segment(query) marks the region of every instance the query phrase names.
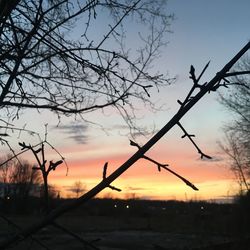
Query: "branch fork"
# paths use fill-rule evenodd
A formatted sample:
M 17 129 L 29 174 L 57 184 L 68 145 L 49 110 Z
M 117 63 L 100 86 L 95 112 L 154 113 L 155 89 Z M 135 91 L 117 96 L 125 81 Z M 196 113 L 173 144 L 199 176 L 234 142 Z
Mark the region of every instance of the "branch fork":
M 103 170 L 103 180 L 105 183 L 105 181 L 107 177 L 107 173 L 108 163 L 107 161 L 104 165 Z M 121 192 L 122 190 L 121 189 L 116 187 L 109 184 L 108 186 L 107 184 L 107 187 L 115 191 Z
M 143 155 L 141 158 L 145 159 L 153 163 L 157 166 L 159 172 L 161 171 L 161 167 L 162 168 L 171 173 L 183 181 L 186 185 L 190 187 L 194 190 L 198 191 L 198 188 L 193 184 L 185 178 L 172 170 L 169 168 L 167 167 L 170 165 L 166 164 L 163 164 L 158 162 L 151 158 L 147 156 Z M 139 149 L 141 148 L 137 143 L 131 140 L 130 141 L 130 145 L 133 146 L 137 147 Z
M 177 124 L 181 129 L 184 133 L 184 135 L 180 137 L 182 138 L 182 139 L 186 137 L 188 138 L 197 150 L 200 155 L 201 159 L 205 158 L 210 159 L 212 159 L 212 157 L 202 152 L 202 151 L 196 143 L 196 142 L 191 138 L 196 136 L 193 134 L 189 134 L 181 124 L 179 121 Z

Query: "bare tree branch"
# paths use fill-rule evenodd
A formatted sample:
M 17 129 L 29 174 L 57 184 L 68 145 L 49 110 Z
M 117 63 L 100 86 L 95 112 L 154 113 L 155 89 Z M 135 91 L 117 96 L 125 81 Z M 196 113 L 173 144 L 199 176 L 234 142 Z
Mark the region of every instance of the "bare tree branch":
M 185 178 L 182 176 L 178 174 L 172 170 L 167 166 L 169 166 L 168 164 L 164 164 L 160 163 L 149 157 L 145 155 L 143 155 L 142 158 L 147 160 L 153 163 L 157 166 L 159 172 L 161 171 L 161 167 L 162 168 L 171 173 L 183 181 L 186 185 L 190 187 L 194 190 L 198 191 L 198 188 L 193 184 Z M 130 140 L 130 145 L 135 146 L 139 149 L 140 149 L 140 146 L 136 143 L 134 141 Z
M 181 128 L 184 133 L 185 134 L 181 137 L 183 138 L 188 137 L 188 138 L 197 150 L 201 157 L 201 159 L 205 157 L 205 158 L 210 159 L 212 159 L 212 157 L 203 153 L 199 147 L 194 141 L 192 138 L 193 137 L 195 137 L 195 135 L 189 134 L 181 124 L 182 123 L 178 122 L 177 125 Z
M 6 1 L 2 0 L 1 4 L 11 9 L 5 17 L 5 21 L 0 20 L 1 29 L 0 34 L 0 106 L 2 111 L 13 110 L 9 115 L 13 118 L 17 117 L 20 110 L 27 108 L 39 110 L 43 109 L 50 110 L 58 114 L 81 114 L 105 108 L 111 106 L 123 114 L 123 117 L 130 127 L 136 124 L 128 122 L 133 119 L 133 105 L 130 105 L 131 99 L 135 98 L 143 102 L 153 104 L 150 100 L 149 88 L 154 86 L 158 87 L 169 84 L 172 80 L 159 74 L 150 74 L 148 69 L 159 52 L 160 48 L 166 45 L 166 35 L 169 31 L 169 25 L 174 16 L 166 15 L 164 1 L 151 2 L 150 0 L 140 0 L 128 2 L 99 0 L 83 1 L 64 0 L 48 1 L 13 1 L 13 5 Z M 145 39 L 139 44 L 145 44 L 138 51 L 130 55 L 124 46 L 125 31 L 123 25 L 130 16 L 143 23 L 144 28 L 148 27 L 147 40 L 140 35 L 137 39 Z M 112 18 L 108 24 L 109 30 L 100 30 L 100 36 L 94 40 L 90 37 L 93 21 L 98 26 L 99 16 L 111 13 Z M 111 42 L 115 45 L 110 48 L 105 45 Z M 78 22 L 86 29 L 81 31 Z M 121 107 L 126 104 L 126 114 Z M 75 35 L 82 31 L 84 36 Z M 100 19 L 103 25 L 105 19 Z

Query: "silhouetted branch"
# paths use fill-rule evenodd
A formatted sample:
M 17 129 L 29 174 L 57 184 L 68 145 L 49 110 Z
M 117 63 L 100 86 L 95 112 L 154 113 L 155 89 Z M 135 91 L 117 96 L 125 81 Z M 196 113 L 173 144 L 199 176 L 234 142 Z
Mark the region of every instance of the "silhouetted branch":
M 192 79 L 193 83 L 193 85 L 186 97 L 184 101 L 177 100 L 177 102 L 181 105 L 181 109 L 183 107 L 193 98 L 192 95 L 197 88 L 200 89 L 206 85 L 208 83 L 205 83 L 201 85 L 199 83 L 200 80 L 203 75 L 208 67 L 210 63 L 210 60 L 205 66 L 200 74 L 198 78 L 196 78 L 195 71 L 195 69 L 193 65 L 191 65 L 189 75 L 190 73 L 190 77 L 188 78 Z
M 9 137 L 9 134 L 5 133 L 0 133 L 0 137 Z
M 64 160 L 60 160 L 56 161 L 57 162 L 49 161 L 48 167 L 47 165 L 46 167 L 47 161 L 45 158 L 45 155 L 44 142 L 41 143 L 41 147 L 40 147 L 37 149 L 30 145 L 28 145 L 24 142 L 18 144 L 22 147 L 21 150 L 31 150 L 37 162 L 38 166 L 39 167 L 33 167 L 33 170 L 40 171 L 41 171 L 43 179 L 44 189 L 45 208 L 47 213 L 49 210 L 49 191 L 48 178 L 49 174 L 52 170 L 55 171 L 58 166 L 64 162 Z M 39 158 L 39 154 L 41 154 L 41 159 Z M 49 145 L 52 147 L 51 144 L 48 144 L 48 142 L 45 142 Z M 62 154 L 58 154 L 60 155 L 62 159 L 64 159 L 61 155 Z
M 147 160 L 153 163 L 157 166 L 159 172 L 161 171 L 161 167 L 162 168 L 171 173 L 183 181 L 183 182 L 194 190 L 198 191 L 199 189 L 193 184 L 185 178 L 182 176 L 178 174 L 166 166 L 170 166 L 168 164 L 164 164 L 160 163 L 149 157 L 145 155 L 143 155 L 142 158 Z M 130 145 L 132 146 L 136 146 L 139 150 L 140 148 L 140 146 L 136 143 L 134 141 L 130 140 Z
M 58 166 L 64 162 L 61 160 L 58 161 L 54 163 L 53 161 L 50 161 L 49 166 L 47 170 L 48 174 L 51 170 L 55 171 L 57 167 Z
M 22 164 L 19 159 L 18 156 L 21 154 L 16 154 L 14 150 L 11 146 L 8 141 L 2 138 L 0 138 L 0 142 L 3 144 L 7 145 L 7 146 L 12 154 L 13 154 L 13 157 L 12 157 L 1 163 L 0 162 L 0 167 L 2 166 L 11 160 L 15 158 L 19 163 L 21 166 Z
M 244 71 L 238 71 L 230 72 L 225 74 L 225 78 L 228 77 L 236 76 L 243 75 L 249 75 L 250 73 L 250 71 L 248 70 Z
M 9 158 L 5 161 L 1 163 L 0 162 L 0 167 L 5 164 L 9 161 L 10 161 L 16 158 L 20 155 L 28 151 L 29 150 L 31 149 L 26 148 L 28 149 L 25 149 L 18 153 L 15 153 L 11 147 L 9 147 L 11 151 L 13 154 L 13 156 Z M 39 143 L 33 146 L 34 147 L 36 147 L 42 144 L 42 142 Z M 8 141 L 5 141 L 6 144 L 8 144 Z
M 196 136 L 192 134 L 188 134 L 188 133 L 185 129 L 181 124 L 182 123 L 178 122 L 177 125 L 181 128 L 184 133 L 184 135 L 180 138 L 184 138 L 187 137 L 191 142 L 197 150 L 201 157 L 201 159 L 204 157 L 208 159 L 212 159 L 212 157 L 210 157 L 210 156 L 203 153 L 199 147 L 194 141 L 192 138 L 193 137 L 194 137 Z
M 125 17 L 127 17 L 130 12 L 136 7 L 141 0 L 137 0 L 139 1 L 134 2 L 134 4 L 129 7 L 124 13 L 123 15 L 116 23 L 113 27 L 111 27 L 110 31 L 106 34 L 105 35 L 102 41 L 97 45 L 96 49 L 98 50 L 101 46 L 109 37 L 116 29 L 121 23 Z
M 63 0 L 57 1 L 26 1 L 24 5 L 18 0 L 11 1 L 1 0 L 0 5 L 0 42 L 1 46 L 0 57 L 1 78 L 0 83 L 2 90 L 0 94 L 0 104 L 3 110 L 14 111 L 7 114 L 11 118 L 18 117 L 19 111 L 26 108 L 39 110 L 44 109 L 52 111 L 59 115 L 82 114 L 97 110 L 101 110 L 111 106 L 123 113 L 124 120 L 133 118 L 134 106 L 130 105 L 132 97 L 146 104 L 155 105 L 149 98 L 149 85 L 157 87 L 167 85 L 173 80 L 169 78 L 167 80 L 162 74 L 152 73 L 148 70 L 154 59 L 158 55 L 159 49 L 167 44 L 165 40 L 173 15 L 166 15 L 164 1 L 154 2 L 147 0 L 125 1 L 98 1 L 94 0 L 86 1 Z M 136 49 L 131 56 L 124 46 L 125 31 L 122 27 L 120 33 L 119 30 L 126 18 L 132 16 L 139 20 L 149 32 L 146 38 L 139 36 L 140 41 L 140 48 Z M 99 37 L 90 37 L 91 24 L 98 19 L 98 12 L 109 14 L 114 18 L 107 25 L 109 29 L 101 29 Z M 75 28 L 78 28 L 76 20 L 87 21 L 82 23 L 83 33 L 75 36 Z M 126 109 L 130 111 L 125 113 L 119 104 L 127 104 Z M 108 20 L 100 19 L 102 23 Z M 111 48 L 105 44 L 112 44 Z
M 67 170 L 66 171 L 66 177 L 68 175 L 69 167 L 65 158 L 51 143 L 47 141 L 47 139 L 43 142 L 50 146 L 52 150 L 53 150 L 60 156 L 62 161 L 63 161 L 65 165 Z
M 217 84 L 212 88 L 211 87 L 211 91 L 217 91 L 218 88 L 222 87 L 229 88 L 231 86 L 242 86 L 248 89 L 249 89 L 249 85 L 248 87 L 245 83 L 237 81 L 233 81 L 233 82 L 227 79 L 226 80 L 227 75 L 224 76 L 226 77 L 223 77 L 221 81 L 217 82 L 219 83 Z M 228 73 L 229 74 L 228 77 L 231 74 L 232 74 L 231 76 L 238 76 L 237 75 L 237 73 L 239 73 L 239 75 L 241 75 L 240 72 L 235 72 L 233 73 Z M 221 83 L 222 81 L 223 79 L 223 83 Z
M 108 177 L 106 177 L 107 173 L 108 163 L 107 161 L 104 165 L 103 170 L 103 181 L 106 181 L 104 180 Z M 114 187 L 116 186 L 107 185 L 107 187 L 115 191 L 121 192 L 122 190 L 118 188 Z

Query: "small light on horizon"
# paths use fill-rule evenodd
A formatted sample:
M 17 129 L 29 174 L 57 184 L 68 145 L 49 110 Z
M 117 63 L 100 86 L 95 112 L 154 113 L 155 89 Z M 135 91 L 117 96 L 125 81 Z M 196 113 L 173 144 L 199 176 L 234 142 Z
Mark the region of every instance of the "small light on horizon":
M 126 208 L 129 209 L 131 207 L 128 205 L 126 205 Z
M 117 205 L 115 203 L 114 207 L 117 208 Z

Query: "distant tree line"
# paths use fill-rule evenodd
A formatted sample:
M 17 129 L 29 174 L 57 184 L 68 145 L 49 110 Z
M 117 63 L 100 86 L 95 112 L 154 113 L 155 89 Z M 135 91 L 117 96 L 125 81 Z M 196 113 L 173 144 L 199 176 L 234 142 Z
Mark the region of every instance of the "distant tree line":
M 231 169 L 234 173 L 239 184 L 241 193 L 249 192 L 250 188 L 250 78 L 248 73 L 250 73 L 250 56 L 246 56 L 236 65 L 235 70 L 232 74 L 232 82 L 234 83 L 226 94 L 220 96 L 220 101 L 232 115 L 233 119 L 230 123 L 225 126 L 225 135 L 226 139 L 224 144 L 222 144 L 222 148 L 227 155 L 229 156 Z M 236 75 L 234 76 L 235 72 L 243 72 L 242 74 Z
M 3 164 L 0 168 L 0 193 L 1 197 L 5 198 L 9 197 L 26 199 L 29 195 L 37 195 L 38 187 L 42 184 L 41 180 L 41 176 L 39 172 L 33 170 L 33 166 L 28 161 L 19 159 L 12 159 Z M 0 162 L 4 162 L 11 157 L 7 155 L 8 156 L 0 158 Z
M 27 207 L 27 201 L 32 202 L 28 206 L 31 210 L 35 209 L 39 211 L 46 210 L 49 202 L 49 205 L 54 206 L 55 204 L 54 200 L 60 198 L 60 192 L 53 186 L 48 184 L 47 188 L 46 193 L 48 193 L 48 197 L 45 197 L 45 191 L 44 182 L 41 171 L 38 171 L 38 167 L 25 160 L 14 158 L 10 155 L 7 155 L 0 158 L 0 207 L 0 211 L 6 204 L 9 206 L 16 206 L 16 210 L 23 206 Z M 86 189 L 86 187 L 80 180 L 75 182 L 66 190 L 72 193 L 72 198 L 78 198 Z M 1 207 L 2 202 L 3 207 Z
M 11 155 L 7 155 L 0 158 L 0 202 L 0 211 L 2 202 L 2 208 L 6 208 L 6 204 L 8 206 L 14 207 L 15 212 L 22 207 L 22 208 L 27 207 L 31 208 L 34 204 L 26 204 L 32 200 L 35 201 L 37 209 L 43 211 L 45 206 L 46 206 L 45 202 L 44 185 L 42 176 L 41 171 L 37 171 L 37 166 L 30 163 L 26 160 L 19 159 L 11 157 Z M 48 184 L 48 197 L 51 201 L 56 198 L 58 194 L 54 187 Z

